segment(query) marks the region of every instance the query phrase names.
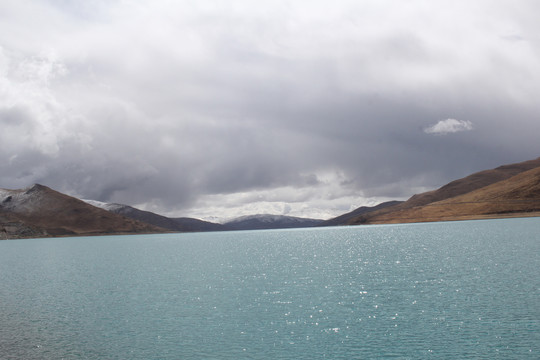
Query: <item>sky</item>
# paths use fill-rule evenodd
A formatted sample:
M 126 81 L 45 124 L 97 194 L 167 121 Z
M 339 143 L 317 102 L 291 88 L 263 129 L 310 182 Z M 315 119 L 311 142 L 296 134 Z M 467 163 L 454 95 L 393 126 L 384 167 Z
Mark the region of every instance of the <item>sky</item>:
M 17 189 L 39 183 L 79 198 L 121 203 L 169 216 L 186 216 L 218 221 L 242 215 L 264 213 L 328 219 L 357 208 L 395 199 L 404 200 L 416 193 L 431 190 L 473 172 L 540 157 L 540 21 L 540 1 L 509 1 L 297 0 L 92 0 L 0 0 L 0 188 Z

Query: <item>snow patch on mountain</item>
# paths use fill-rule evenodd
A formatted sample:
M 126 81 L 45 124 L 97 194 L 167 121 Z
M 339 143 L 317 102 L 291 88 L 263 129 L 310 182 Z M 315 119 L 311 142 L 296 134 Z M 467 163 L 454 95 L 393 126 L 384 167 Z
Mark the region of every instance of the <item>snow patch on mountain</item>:
M 119 204 L 115 203 L 107 203 L 95 200 L 84 199 L 80 199 L 90 205 L 109 211 L 113 211 L 126 207 L 126 205 Z
M 31 210 L 35 209 L 43 199 L 43 192 L 46 188 L 39 184 L 35 184 L 31 186 L 23 189 L 16 190 L 0 189 L 0 207 L 5 209 L 19 212 Z

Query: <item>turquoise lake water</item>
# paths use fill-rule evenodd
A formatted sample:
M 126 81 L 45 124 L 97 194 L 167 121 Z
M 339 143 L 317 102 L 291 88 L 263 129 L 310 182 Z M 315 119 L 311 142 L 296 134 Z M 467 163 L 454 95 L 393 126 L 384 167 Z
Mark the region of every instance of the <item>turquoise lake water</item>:
M 369 359 L 373 358 L 436 359 L 540 359 L 540 218 L 266 231 L 43 239 L 0 241 L 0 359 Z

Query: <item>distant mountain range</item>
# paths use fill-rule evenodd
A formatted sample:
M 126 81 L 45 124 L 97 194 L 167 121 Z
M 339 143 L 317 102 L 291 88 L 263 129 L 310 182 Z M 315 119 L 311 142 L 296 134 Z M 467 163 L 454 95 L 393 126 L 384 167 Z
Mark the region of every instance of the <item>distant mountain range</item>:
M 115 213 L 173 231 L 187 232 L 200 231 L 218 231 L 241 230 L 272 229 L 285 228 L 307 227 L 316 226 L 324 220 L 302 218 L 280 215 L 271 215 L 263 214 L 243 216 L 228 221 L 223 224 L 214 223 L 192 218 L 183 217 L 179 218 L 171 218 L 140 210 L 127 205 L 106 203 L 90 200 L 83 200 L 87 203 Z
M 281 215 L 257 214 L 259 215 L 252 215 L 244 216 L 228 221 L 223 225 L 229 230 L 248 230 L 268 229 L 291 228 L 297 228 L 312 227 L 320 225 L 324 220 L 294 217 Z
M 107 203 L 91 200 L 83 200 L 89 204 L 122 216 L 143 222 L 172 231 L 184 232 L 203 231 L 222 231 L 227 229 L 223 225 L 192 218 L 180 217 L 182 218 L 171 218 L 156 214 L 152 212 L 140 210 L 127 205 L 112 203 Z
M 452 182 L 438 189 L 415 195 L 405 202 L 396 201 L 386 202 L 373 207 L 363 207 L 329 220 L 310 219 L 278 215 L 253 215 L 245 216 L 220 224 L 189 218 L 170 218 L 126 205 L 105 203 L 92 200 L 80 200 L 58 192 L 42 185 L 36 184 L 28 188 L 16 190 L 0 189 L 0 239 L 25 238 L 55 236 L 68 236 L 205 231 L 247 230 L 370 224 L 460 220 L 525 216 L 540 216 L 540 158 L 520 163 L 501 166 L 495 169 L 482 171 Z

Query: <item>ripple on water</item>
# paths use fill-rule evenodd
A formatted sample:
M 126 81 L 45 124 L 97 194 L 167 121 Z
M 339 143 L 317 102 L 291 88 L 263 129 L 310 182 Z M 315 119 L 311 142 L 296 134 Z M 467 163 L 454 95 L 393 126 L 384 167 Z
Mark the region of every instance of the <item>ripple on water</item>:
M 62 239 L 21 240 L 0 243 L 0 272 L 3 278 L 0 293 L 0 353 L 7 358 L 42 359 L 73 358 L 96 359 L 259 358 L 299 359 L 328 358 L 537 358 L 540 351 L 540 246 L 537 235 L 540 219 L 528 219 L 298 230 Z

